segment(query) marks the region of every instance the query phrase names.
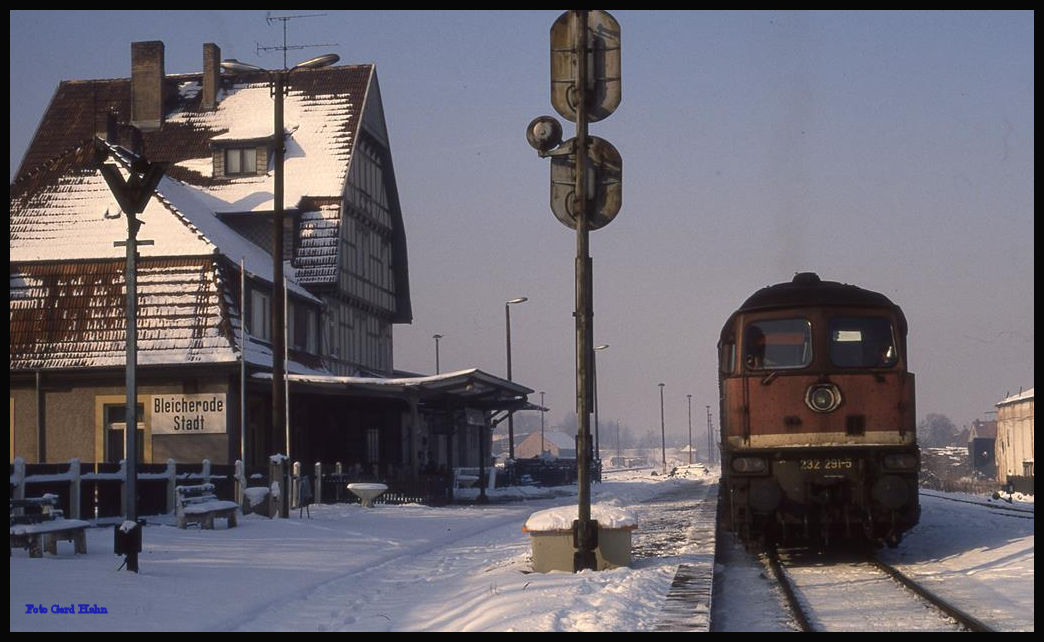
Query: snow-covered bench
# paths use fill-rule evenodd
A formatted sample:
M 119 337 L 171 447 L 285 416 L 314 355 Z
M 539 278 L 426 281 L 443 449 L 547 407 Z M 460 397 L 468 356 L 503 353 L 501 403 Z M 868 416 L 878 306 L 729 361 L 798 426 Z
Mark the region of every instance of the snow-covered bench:
M 49 494 L 38 498 L 10 499 L 10 548 L 28 548 L 30 557 L 41 558 L 44 550 L 52 554 L 57 554 L 57 541 L 69 541 L 73 543 L 76 554 L 86 554 L 86 538 L 85 531 L 89 524 L 83 520 L 65 519 L 61 510 L 57 508 L 57 497 Z
M 186 528 L 189 523 L 198 523 L 204 529 L 213 529 L 214 517 L 227 517 L 229 528 L 235 527 L 237 523 L 237 512 L 239 505 L 235 502 L 218 499 L 214 492 L 214 484 L 207 483 L 198 485 L 176 487 L 176 506 L 175 510 L 178 528 Z

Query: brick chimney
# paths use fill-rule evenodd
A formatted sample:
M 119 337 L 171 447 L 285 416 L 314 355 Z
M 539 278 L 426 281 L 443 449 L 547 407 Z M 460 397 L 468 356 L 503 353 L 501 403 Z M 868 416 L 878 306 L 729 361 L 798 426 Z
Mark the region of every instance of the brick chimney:
M 218 94 L 220 87 L 220 49 L 215 43 L 204 43 L 203 48 L 203 79 L 201 108 L 205 110 L 211 110 L 216 108 L 218 100 Z
M 165 72 L 164 67 L 164 45 L 162 41 L 149 41 L 145 42 L 135 42 L 131 44 L 132 54 L 131 87 L 132 98 L 131 113 L 131 124 L 145 131 L 159 129 L 163 123 L 164 87 Z

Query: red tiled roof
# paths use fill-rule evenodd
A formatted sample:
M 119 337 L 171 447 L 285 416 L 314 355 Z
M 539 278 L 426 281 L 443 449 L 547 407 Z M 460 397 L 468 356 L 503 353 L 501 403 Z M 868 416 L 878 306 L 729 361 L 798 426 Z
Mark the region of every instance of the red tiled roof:
M 33 263 L 12 266 L 10 276 L 10 371 L 22 371 L 43 368 L 122 367 L 126 360 L 126 331 L 124 262 L 107 260 L 87 262 Z M 226 305 L 219 267 L 211 258 L 143 259 L 137 266 L 138 317 L 138 364 L 170 364 L 232 362 L 238 358 L 228 314 L 221 309 Z
M 71 147 L 105 133 L 108 116 L 113 113 L 119 126 L 129 124 L 131 104 L 131 79 L 66 80 L 61 82 L 20 165 L 17 177 L 30 173 L 59 156 Z M 178 88 L 202 84 L 203 74 L 168 75 L 165 108 L 168 118 L 161 129 L 142 133 L 142 152 L 150 161 L 164 163 L 171 167 L 171 176 L 192 184 L 206 183 L 198 177 L 173 167 L 178 161 L 209 156 L 211 139 L 227 130 L 215 129 L 208 125 L 206 116 L 212 112 L 201 109 L 201 92 L 182 91 Z M 369 64 L 329 67 L 291 75 L 291 91 L 309 98 L 332 96 L 347 98 L 346 107 L 359 114 L 374 66 Z M 228 91 L 235 84 L 267 84 L 266 74 L 258 73 L 222 77 L 223 87 Z M 355 117 L 341 135 L 354 141 L 360 120 Z M 172 114 L 180 114 L 183 119 L 171 120 Z

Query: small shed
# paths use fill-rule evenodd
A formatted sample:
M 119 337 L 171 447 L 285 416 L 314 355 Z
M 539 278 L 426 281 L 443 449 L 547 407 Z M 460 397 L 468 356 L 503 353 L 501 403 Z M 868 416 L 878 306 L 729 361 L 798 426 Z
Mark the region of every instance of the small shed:
M 570 459 L 576 457 L 576 436 L 553 430 L 543 432 L 543 450 L 541 446 L 541 432 L 537 431 L 532 432 L 515 447 L 516 458 L 523 459 L 540 457 L 542 452 L 546 450 L 552 458 L 565 458 Z
M 990 421 L 977 420 L 972 422 L 968 437 L 968 444 L 969 460 L 973 470 L 988 478 L 992 478 L 996 475 L 995 444 L 997 433 L 997 424 L 996 420 Z

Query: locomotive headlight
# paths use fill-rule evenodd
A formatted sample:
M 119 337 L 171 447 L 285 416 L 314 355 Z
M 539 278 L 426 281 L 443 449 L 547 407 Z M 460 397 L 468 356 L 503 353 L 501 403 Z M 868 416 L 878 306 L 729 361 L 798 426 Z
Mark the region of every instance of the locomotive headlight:
M 833 384 L 814 384 L 808 388 L 805 399 L 806 405 L 814 411 L 824 413 L 831 412 L 839 407 L 842 401 L 842 397 L 839 389 Z
M 888 469 L 901 470 L 913 470 L 917 468 L 918 460 L 916 455 L 908 453 L 899 453 L 895 454 L 890 454 L 885 456 L 883 462 L 884 467 Z
M 892 475 L 885 475 L 877 480 L 873 485 L 871 491 L 871 495 L 875 501 L 892 510 L 896 510 L 907 504 L 915 493 L 912 493 L 909 487 L 905 481 L 899 477 Z
M 764 459 L 757 457 L 737 457 L 732 460 L 732 469 L 738 473 L 761 473 L 767 471 L 767 463 Z

